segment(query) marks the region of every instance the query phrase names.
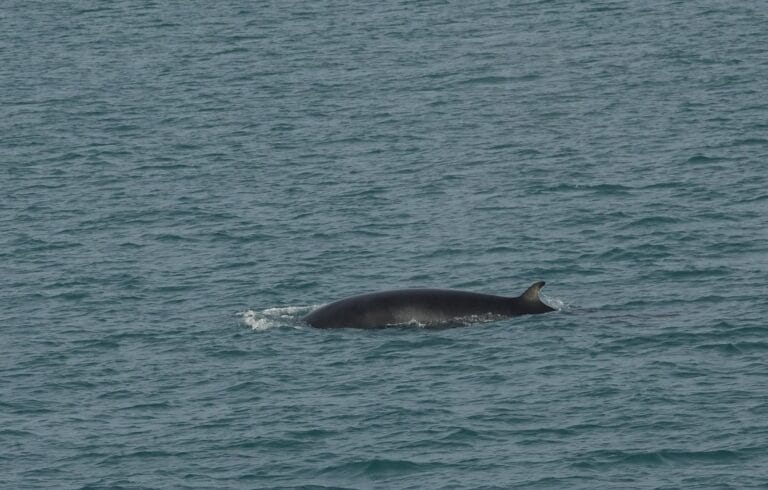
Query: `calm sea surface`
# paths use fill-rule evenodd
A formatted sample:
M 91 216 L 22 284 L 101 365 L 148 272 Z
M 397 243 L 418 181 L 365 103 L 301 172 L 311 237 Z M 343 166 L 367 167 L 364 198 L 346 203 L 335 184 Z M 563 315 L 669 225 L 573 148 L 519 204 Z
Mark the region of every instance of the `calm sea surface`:
M 2 488 L 747 488 L 768 486 L 768 6 L 763 1 L 600 1 L 226 2 L 4 1 L 0 7 L 0 482 Z M 352 294 L 396 287 L 446 287 L 516 296 L 539 278 L 547 281 L 545 297 L 559 312 L 444 329 L 316 330 L 300 319 L 315 306 Z

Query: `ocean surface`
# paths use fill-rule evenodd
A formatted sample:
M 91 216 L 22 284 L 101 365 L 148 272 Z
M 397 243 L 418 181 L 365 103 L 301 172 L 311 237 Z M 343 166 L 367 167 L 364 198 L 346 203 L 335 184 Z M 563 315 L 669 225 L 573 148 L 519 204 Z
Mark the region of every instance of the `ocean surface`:
M 768 9 L 764 1 L 488 1 L 172 2 L 4 0 L 0 13 L 0 488 L 388 488 L 766 488 L 768 476 Z M 419 328 L 319 330 L 303 324 L 301 317 L 319 305 L 356 293 L 403 287 L 440 287 L 517 296 L 535 280 L 547 280 L 544 297 L 558 312 L 438 329 Z

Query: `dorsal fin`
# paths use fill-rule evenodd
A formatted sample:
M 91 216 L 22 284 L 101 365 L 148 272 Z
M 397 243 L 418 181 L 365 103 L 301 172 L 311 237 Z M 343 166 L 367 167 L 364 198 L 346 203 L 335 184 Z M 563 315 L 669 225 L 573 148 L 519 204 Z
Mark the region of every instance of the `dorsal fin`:
M 520 297 L 520 299 L 526 302 L 539 303 L 540 301 L 539 295 L 540 291 L 545 285 L 545 281 L 538 281 L 529 287 Z

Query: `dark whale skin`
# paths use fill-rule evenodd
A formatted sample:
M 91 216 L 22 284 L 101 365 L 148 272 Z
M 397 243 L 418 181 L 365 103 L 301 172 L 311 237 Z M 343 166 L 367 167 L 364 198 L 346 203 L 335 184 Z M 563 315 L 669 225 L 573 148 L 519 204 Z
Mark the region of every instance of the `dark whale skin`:
M 349 297 L 321 306 L 304 317 L 305 323 L 318 328 L 381 328 L 412 323 L 423 325 L 438 325 L 468 318 L 497 317 L 508 317 L 520 315 L 545 313 L 555 310 L 540 300 L 539 291 L 545 285 L 544 281 L 539 281 L 526 290 L 520 297 L 509 297 L 448 289 L 402 289 L 368 293 Z

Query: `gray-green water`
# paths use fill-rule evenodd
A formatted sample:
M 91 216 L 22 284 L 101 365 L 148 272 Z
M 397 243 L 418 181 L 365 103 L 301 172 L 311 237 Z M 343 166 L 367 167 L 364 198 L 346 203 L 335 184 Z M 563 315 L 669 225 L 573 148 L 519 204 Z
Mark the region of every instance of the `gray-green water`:
M 220 2 L 3 2 L 0 14 L 0 485 L 6 488 L 655 488 L 764 487 L 768 482 L 767 279 L 768 11 L 762 2 Z M 547 280 L 546 295 L 561 311 L 457 328 L 322 331 L 303 326 L 299 318 L 314 306 L 351 294 L 402 286 L 446 287 L 515 295 L 537 279 Z

